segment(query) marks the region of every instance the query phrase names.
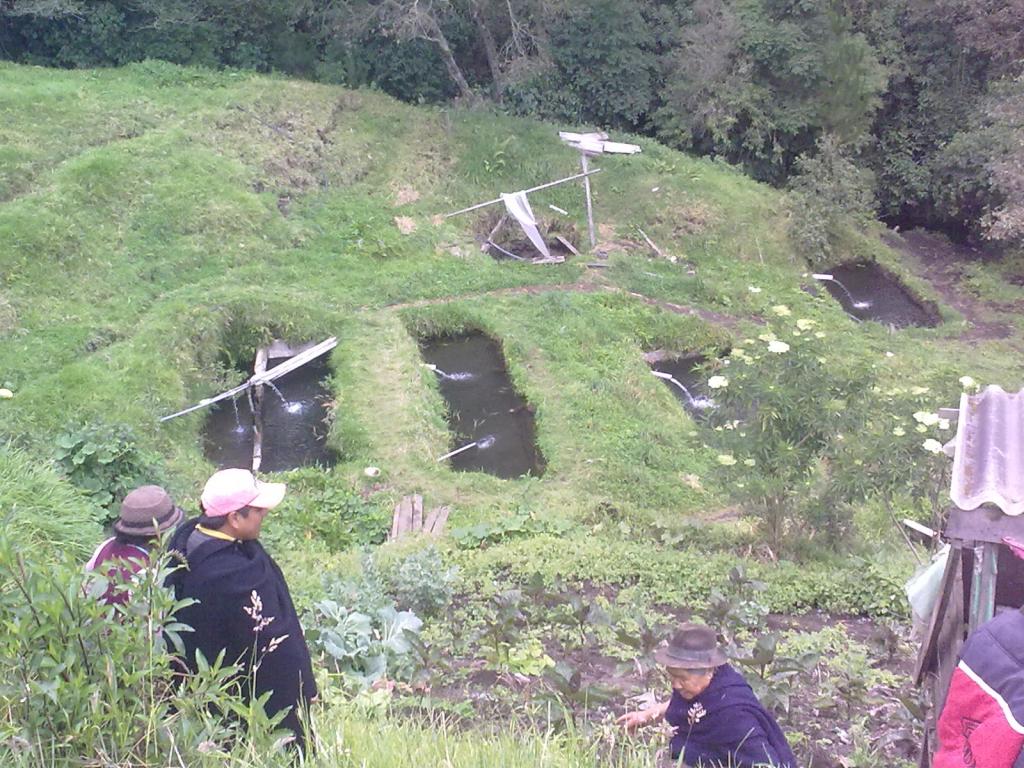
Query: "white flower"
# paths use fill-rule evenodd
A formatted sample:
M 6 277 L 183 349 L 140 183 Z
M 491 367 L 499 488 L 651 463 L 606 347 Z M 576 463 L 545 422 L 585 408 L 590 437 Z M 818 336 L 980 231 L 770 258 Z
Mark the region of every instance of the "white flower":
M 959 382 L 964 390 L 971 389 L 978 389 L 978 383 L 970 376 L 966 375 L 959 378 Z
M 897 427 L 892 430 L 892 434 L 899 437 L 903 436 L 906 434 L 905 430 L 901 427 Z
M 748 285 L 748 291 L 753 294 L 757 294 L 761 292 L 763 290 L 759 287 L 755 287 L 757 286 L 750 285 L 749 287 Z
M 9 389 L 3 387 L 0 391 L 0 399 L 9 399 L 13 397 L 13 392 Z
M 922 433 L 926 433 L 928 432 L 928 428 L 924 425 L 922 424 L 918 424 L 915 428 L 917 432 Z
M 950 427 L 950 423 L 949 419 L 940 418 L 938 421 L 938 428 L 941 430 L 948 430 Z
M 720 375 L 716 375 L 709 378 L 708 383 L 708 387 L 712 389 L 718 389 L 727 387 L 729 382 L 726 377 Z
M 731 466 L 737 463 L 736 459 L 732 455 L 726 454 L 719 454 L 717 458 L 718 463 L 724 466 Z
M 927 451 L 936 454 L 943 451 L 943 445 L 937 440 L 929 438 L 922 443 L 922 448 Z
M 894 353 L 893 353 L 890 351 L 886 351 L 885 354 L 886 357 L 890 358 L 894 357 Z
M 776 340 L 771 340 L 768 345 L 768 350 L 773 353 L 780 354 L 790 351 L 790 346 L 784 342 Z
M 937 424 L 939 420 L 938 414 L 920 411 L 919 411 L 913 414 L 913 418 L 918 422 L 926 426 L 933 426 Z
M 756 465 L 756 460 L 751 458 L 748 458 L 743 461 L 744 465 L 750 467 L 752 467 Z
M 802 331 L 806 331 L 811 329 L 814 325 L 814 321 L 809 319 L 801 318 L 796 321 L 796 327 Z
M 791 315 L 791 311 L 787 306 L 783 305 L 776 305 L 771 308 L 771 312 L 780 317 L 785 317 Z
M 815 338 L 822 339 L 826 337 L 825 333 L 821 331 L 818 331 L 814 333 Z
M 915 386 L 910 389 L 910 394 L 915 395 L 920 395 L 925 394 L 929 392 L 929 388 L 927 387 Z

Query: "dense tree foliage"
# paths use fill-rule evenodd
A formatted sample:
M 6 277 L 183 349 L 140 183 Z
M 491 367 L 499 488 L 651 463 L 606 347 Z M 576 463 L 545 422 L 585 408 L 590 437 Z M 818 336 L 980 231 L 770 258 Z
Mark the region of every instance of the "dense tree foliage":
M 113 66 L 149 57 L 190 64 L 271 70 L 353 86 L 375 86 L 405 100 L 438 102 L 457 97 L 467 103 L 489 98 L 509 111 L 580 125 L 620 128 L 652 135 L 673 146 L 739 163 L 756 178 L 783 185 L 819 151 L 824 135 L 838 153 L 874 177 L 878 213 L 895 223 L 936 225 L 959 235 L 1022 241 L 1021 63 L 1024 59 L 1024 0 L 593 0 L 271 0 L 0 0 L 0 57 L 60 67 Z

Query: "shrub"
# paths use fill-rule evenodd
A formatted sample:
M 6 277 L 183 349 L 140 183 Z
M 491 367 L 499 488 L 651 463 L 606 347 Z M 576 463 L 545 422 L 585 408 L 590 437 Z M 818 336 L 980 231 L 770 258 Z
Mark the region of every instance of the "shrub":
M 844 442 L 843 434 L 856 434 L 864 420 L 874 375 L 857 360 L 826 354 L 824 332 L 814 330 L 815 321 L 803 317 L 789 323 L 790 308 L 778 304 L 770 309 L 779 320 L 756 339 L 747 339 L 732 349 L 714 396 L 721 406 L 714 417 L 719 453 L 718 460 L 745 509 L 757 517 L 770 547 L 777 548 L 790 528 L 806 521 L 800 515 L 822 488 L 821 478 L 827 471 L 828 461 Z
M 89 496 L 94 503 L 106 510 L 102 522 L 108 522 L 118 515 L 113 505 L 138 485 L 159 482 L 156 458 L 138 448 L 132 430 L 124 425 L 82 425 L 68 427 L 56 440 L 55 462 L 60 472 Z
M 813 265 L 823 265 L 833 257 L 832 237 L 843 222 L 865 223 L 874 219 L 875 212 L 874 189 L 874 178 L 871 172 L 858 167 L 848 158 L 845 150 L 834 137 L 826 135 L 819 140 L 813 155 L 802 155 L 797 161 L 797 172 L 790 184 L 793 217 L 791 227 L 791 235 L 798 250 Z
M 162 567 L 146 568 L 125 588 L 130 598 L 125 606 L 108 606 L 98 600 L 108 587 L 105 578 L 84 572 L 72 559 L 43 564 L 37 553 L 0 534 L 0 620 L 5 632 L 0 633 L 0 762 L 10 764 L 14 758 L 6 750 L 45 755 L 48 765 L 61 763 L 146 766 L 167 765 L 167 755 L 175 751 L 187 765 L 202 764 L 204 754 L 230 743 L 238 731 L 214 712 L 237 712 L 240 706 L 231 682 L 233 668 L 214 662 L 175 688 L 172 681 L 172 658 L 165 641 L 178 642 L 178 633 L 190 630 L 173 619 L 180 605 L 162 585 L 168 569 Z
M 446 567 L 436 547 L 428 547 L 405 558 L 400 562 L 391 579 L 392 590 L 396 598 L 397 604 L 424 616 L 434 616 L 440 613 L 450 604 L 453 594 L 453 587 L 457 579 L 458 571 L 456 566 Z

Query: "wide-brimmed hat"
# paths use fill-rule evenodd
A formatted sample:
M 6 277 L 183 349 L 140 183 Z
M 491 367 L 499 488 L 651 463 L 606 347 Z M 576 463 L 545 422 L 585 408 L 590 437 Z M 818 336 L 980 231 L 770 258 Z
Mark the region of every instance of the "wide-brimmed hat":
M 122 534 L 142 536 L 154 536 L 176 526 L 184 517 L 183 511 L 175 505 L 166 490 L 157 485 L 147 485 L 139 487 L 127 494 L 121 505 L 119 518 L 114 522 L 113 528 Z
M 660 664 L 670 667 L 685 669 L 695 669 L 712 668 L 725 664 L 728 660 L 725 654 L 718 645 L 716 634 L 710 627 L 693 623 L 685 623 L 678 626 L 667 645 L 655 652 L 655 660 Z
M 282 483 L 265 483 L 258 480 L 251 471 L 238 468 L 220 470 L 210 477 L 204 488 L 201 499 L 204 514 L 210 517 L 220 517 L 249 506 L 269 510 L 281 503 L 286 491 L 286 485 Z

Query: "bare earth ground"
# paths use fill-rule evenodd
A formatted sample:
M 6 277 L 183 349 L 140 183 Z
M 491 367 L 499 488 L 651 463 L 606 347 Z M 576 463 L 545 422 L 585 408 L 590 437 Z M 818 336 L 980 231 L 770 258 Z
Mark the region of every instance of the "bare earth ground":
M 1009 308 L 1001 304 L 985 301 L 972 294 L 961 286 L 964 265 L 971 262 L 991 260 L 994 255 L 969 246 L 953 243 L 943 236 L 923 230 L 912 230 L 904 233 L 889 232 L 884 238 L 888 245 L 909 256 L 919 265 L 918 273 L 930 282 L 934 289 L 946 303 L 965 317 L 970 327 L 960 338 L 965 341 L 1004 339 L 1013 335 L 1013 325 L 995 319 L 1009 310 L 1018 311 L 1024 308 L 1018 307 Z

